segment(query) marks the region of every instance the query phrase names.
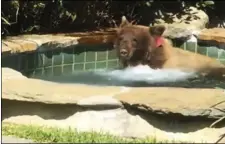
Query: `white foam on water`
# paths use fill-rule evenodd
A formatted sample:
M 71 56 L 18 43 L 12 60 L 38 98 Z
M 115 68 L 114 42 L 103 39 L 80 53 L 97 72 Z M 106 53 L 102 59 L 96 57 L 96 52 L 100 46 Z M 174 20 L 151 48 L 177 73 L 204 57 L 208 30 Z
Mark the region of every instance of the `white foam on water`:
M 146 65 L 139 65 L 135 67 L 129 67 L 122 70 L 116 70 L 108 71 L 100 70 L 95 72 L 95 74 L 105 77 L 106 77 L 111 80 L 129 81 L 134 82 L 145 82 L 150 84 L 157 83 L 173 82 L 184 81 L 188 79 L 196 76 L 197 75 L 193 72 L 186 72 L 176 69 L 153 69 Z
M 139 86 L 148 84 L 151 85 L 166 85 L 170 83 L 172 84 L 178 82 L 184 82 L 186 83 L 189 78 L 196 78 L 197 75 L 193 72 L 185 72 L 178 69 L 153 69 L 146 65 L 138 65 L 140 66 L 133 67 L 129 67 L 124 69 L 118 70 L 107 70 L 105 69 L 93 71 L 89 71 L 75 72 L 71 74 L 59 76 L 43 76 L 38 78 L 50 81 L 62 83 L 82 84 L 95 85 L 99 85 L 107 86 L 105 85 L 127 86 Z

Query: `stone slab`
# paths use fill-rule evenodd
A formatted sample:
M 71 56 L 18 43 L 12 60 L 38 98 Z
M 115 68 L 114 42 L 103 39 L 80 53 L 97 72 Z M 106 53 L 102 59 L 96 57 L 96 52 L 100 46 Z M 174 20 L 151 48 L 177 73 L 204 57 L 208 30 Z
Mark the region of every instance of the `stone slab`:
M 223 28 L 214 28 L 210 29 L 206 29 L 202 30 L 200 34 L 198 35 L 198 39 L 208 41 L 215 41 L 221 43 L 225 43 L 225 29 Z
M 124 91 L 122 87 L 104 87 L 92 86 L 69 84 L 64 84 L 51 82 L 42 80 L 34 79 L 19 79 L 15 80 L 8 80 L 2 83 L 3 87 L 2 94 L 2 98 L 5 99 L 11 99 L 24 101 L 39 102 L 53 104 L 76 104 L 78 103 L 87 105 L 89 103 L 103 103 L 103 102 L 107 103 L 107 99 L 109 102 L 111 100 L 108 98 L 109 99 L 104 98 L 104 97 L 111 97 L 114 95 Z M 112 103 L 116 104 L 120 104 L 119 102 L 115 102 L 115 100 L 114 99 Z M 95 97 L 99 98 L 96 100 L 90 97 Z M 81 99 L 86 99 L 86 103 L 85 101 Z
M 27 79 L 27 77 L 23 75 L 19 72 L 10 68 L 4 67 L 5 68 L 0 68 L 2 69 L 2 73 L 3 77 L 2 78 L 2 82 L 12 79 L 15 79 L 13 80 L 18 79 Z
M 167 114 L 172 113 L 177 114 L 181 114 L 185 116 L 196 116 L 217 117 L 224 116 L 225 113 L 217 109 L 225 110 L 225 94 L 224 90 L 220 89 L 209 89 L 203 88 L 205 89 L 190 88 L 192 89 L 186 88 L 163 88 L 136 88 L 122 94 L 115 95 L 115 98 L 130 105 L 133 105 L 138 108 L 143 110 L 150 111 L 161 114 Z
M 75 45 L 79 42 L 76 41 L 80 38 L 76 37 L 63 36 L 51 35 L 21 35 L 19 36 L 9 37 L 6 39 L 2 40 L 2 53 L 8 52 L 11 53 L 20 53 L 24 52 L 33 51 L 40 47 L 41 46 L 48 46 L 46 47 L 50 49 L 53 48 L 62 47 L 66 47 L 70 46 Z
M 14 53 L 19 53 L 33 51 L 37 50 L 38 48 L 45 47 L 48 49 L 60 48 L 64 48 L 75 45 L 80 44 L 96 44 L 111 43 L 113 40 L 115 36 L 115 31 L 113 32 L 107 31 L 103 33 L 101 31 L 100 35 L 99 32 L 90 33 L 81 33 L 73 34 L 75 33 L 67 34 L 56 34 L 34 35 L 36 34 L 30 35 L 22 35 L 10 37 L 5 38 L 7 39 L 2 40 L 2 53 L 7 53 L 5 52 Z
M 3 79 L 5 79 L 2 84 L 2 108 L 3 118 L 2 122 L 9 122 L 18 124 L 35 125 L 64 128 L 73 128 L 79 131 L 87 131 L 108 132 L 111 134 L 126 137 L 133 137 L 142 138 L 146 136 L 153 136 L 160 140 L 167 140 L 202 142 L 212 143 L 219 139 L 219 136 L 224 133 L 224 126 L 219 128 L 207 128 L 213 122 L 207 121 L 195 120 L 176 123 L 171 123 L 171 121 L 163 118 L 157 118 L 150 113 L 146 116 L 136 112 L 131 113 L 124 109 L 120 101 L 140 109 L 160 114 L 169 114 L 177 113 L 186 116 L 200 116 L 217 118 L 223 115 L 225 114 L 217 109 L 225 110 L 225 94 L 223 89 L 196 89 L 174 88 L 131 88 L 107 86 L 106 87 L 57 83 L 34 79 L 29 79 L 18 74 L 19 73 L 8 68 L 3 68 Z M 91 105 L 118 105 L 112 109 L 107 109 L 97 110 L 91 109 Z M 82 109 L 76 105 L 88 106 L 90 109 Z M 9 77 L 15 74 L 15 77 Z M 39 102 L 37 103 L 30 103 L 32 102 Z
M 53 104 L 66 104 L 93 105 L 111 105 L 121 107 L 120 101 L 127 103 L 134 106 L 139 109 L 144 109 L 148 111 L 157 113 L 162 114 L 177 113 L 181 114 L 185 116 L 193 116 L 216 117 L 223 116 L 225 112 L 217 109 L 225 110 L 225 93 L 223 89 L 204 89 L 172 88 L 159 87 L 155 88 L 136 88 L 109 86 L 97 86 L 74 84 L 68 84 L 58 83 L 36 79 L 21 79 L 10 79 L 3 81 L 2 86 L 2 98 L 7 99 L 23 101 L 38 102 Z M 8 75 L 3 75 L 3 80 L 6 76 Z

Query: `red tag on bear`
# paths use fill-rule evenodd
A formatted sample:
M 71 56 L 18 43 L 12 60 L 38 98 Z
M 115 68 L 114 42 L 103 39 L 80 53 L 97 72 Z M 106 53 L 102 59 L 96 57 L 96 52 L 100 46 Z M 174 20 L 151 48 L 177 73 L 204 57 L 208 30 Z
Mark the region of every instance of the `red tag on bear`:
M 163 38 L 161 37 L 156 37 L 155 41 L 156 39 L 156 47 L 160 47 L 163 43 Z

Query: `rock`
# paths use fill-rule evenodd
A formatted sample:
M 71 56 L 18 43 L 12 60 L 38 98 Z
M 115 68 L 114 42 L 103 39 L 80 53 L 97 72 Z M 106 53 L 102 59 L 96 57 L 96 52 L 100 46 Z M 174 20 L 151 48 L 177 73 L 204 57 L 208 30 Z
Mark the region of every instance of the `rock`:
M 115 106 L 122 107 L 122 104 L 120 102 L 109 95 L 107 96 L 93 96 L 79 100 L 78 100 L 77 104 L 80 105 L 89 107 L 94 105 L 95 106 L 99 105 L 102 106 L 107 107 L 111 107 Z M 114 95 L 113 93 L 112 96 Z
M 10 37 L 7 38 L 2 41 L 2 53 L 18 53 L 37 50 L 42 51 L 48 49 L 61 48 L 65 48 L 71 46 L 73 46 L 79 44 L 98 44 L 109 43 L 113 42 L 113 40 L 115 36 L 115 29 L 114 31 L 110 30 L 112 31 L 100 32 L 85 33 L 69 34 L 57 34 L 53 35 L 49 34 L 43 35 L 22 35 L 18 36 Z
M 23 52 L 28 51 L 32 51 L 36 50 L 36 49 L 38 46 L 38 44 L 32 41 L 19 39 L 10 39 L 6 41 L 1 42 L 3 43 L 5 47 L 4 46 L 2 51 L 5 52 L 5 50 L 6 50 L 10 49 L 11 53 Z
M 70 84 L 56 83 L 42 80 L 22 78 L 16 78 L 3 81 L 2 86 L 2 122 L 10 122 L 18 124 L 28 124 L 53 127 L 66 128 L 70 127 L 82 131 L 88 131 L 107 132 L 114 135 L 125 137 L 133 137 L 142 138 L 147 136 L 151 137 L 155 137 L 159 140 L 172 140 L 193 142 L 215 142 L 225 130 L 224 122 L 222 122 L 218 128 L 206 128 L 218 118 L 225 115 L 223 109 L 225 109 L 225 94 L 223 89 L 207 89 L 165 88 L 167 87 L 149 88 L 129 88 L 109 86 L 97 86 Z M 3 74 L 3 79 L 8 76 L 5 68 Z M 98 107 L 100 109 L 94 109 Z
M 172 39 L 177 38 L 184 38 L 189 37 L 189 36 L 194 34 L 196 35 L 203 29 L 204 29 L 209 20 L 209 19 L 206 13 L 205 12 L 194 7 L 191 7 L 183 11 L 186 13 L 181 16 L 178 15 L 180 15 L 179 13 L 172 16 L 171 17 L 173 21 L 173 22 L 170 23 L 160 19 L 156 19 L 155 21 L 156 25 L 158 24 L 162 24 L 166 26 L 167 28 L 164 34 L 164 36 L 165 36 Z
M 134 106 L 138 109 L 144 109 L 149 112 L 152 112 L 160 114 L 180 114 L 184 116 L 199 116 L 211 118 L 216 118 L 225 114 L 225 113 L 217 109 L 225 109 L 225 103 L 222 103 L 215 108 L 211 106 L 221 102 L 225 100 L 225 95 L 223 89 L 207 89 L 205 88 L 200 90 L 196 88 L 197 89 L 179 88 L 167 88 L 161 87 L 151 88 L 138 88 L 126 89 L 125 91 L 123 87 L 109 86 L 96 86 L 73 84 L 68 84 L 56 83 L 42 80 L 34 79 L 17 79 L 12 80 L 3 81 L 2 94 L 2 98 L 6 99 L 24 101 L 39 102 L 53 104 L 76 104 L 90 106 L 94 106 L 107 105 L 117 107 L 121 107 L 121 104 L 117 100 L 127 103 Z
M 199 89 L 173 88 L 136 88 L 138 89 L 133 89 L 126 93 L 119 94 L 114 97 L 129 105 L 132 105 L 138 109 L 142 109 L 143 110 L 160 114 L 167 114 L 171 113 L 176 114 L 181 114 L 185 116 L 199 116 L 212 118 L 221 117 L 225 115 L 225 113 L 222 111 L 225 107 L 225 103 L 223 102 L 225 99 L 225 94 L 223 89 Z M 217 105 L 214 108 L 213 105 Z
M 215 41 L 221 43 L 223 43 L 223 47 L 225 44 L 225 29 L 223 28 L 214 28 L 210 29 L 206 29 L 202 30 L 200 34 L 198 35 L 198 39 L 208 41 Z
M 169 140 L 192 142 L 214 142 L 218 139 L 220 135 L 224 133 L 225 127 L 221 128 L 207 128 L 210 123 L 203 121 L 191 121 L 189 118 L 188 122 L 183 123 L 181 122 L 171 123 L 171 121 L 166 118 L 158 118 L 150 114 L 146 117 L 140 113 L 134 113 L 129 112 L 125 109 L 120 108 L 108 110 L 100 110 L 96 111 L 91 109 L 87 110 L 83 109 L 83 110 L 78 107 L 64 104 L 53 105 L 40 103 L 15 101 L 11 101 L 3 99 L 2 112 L 3 125 L 5 121 L 6 122 L 18 124 L 35 125 L 50 127 L 66 128 L 75 129 L 80 132 L 88 132 L 92 131 L 104 133 L 107 133 L 118 136 L 131 138 L 136 138 L 153 137 L 160 141 Z M 174 122 L 174 118 L 172 121 Z
M 166 25 L 166 30 L 163 35 L 164 36 L 171 39 L 182 39 L 186 40 L 189 39 L 190 36 L 195 35 L 199 33 L 197 30 L 192 30 L 184 28 L 184 25 L 180 24 L 181 25 L 177 24 L 173 24 L 175 25 Z
M 76 45 L 78 43 L 77 40 L 79 38 L 73 37 L 58 36 L 50 35 L 20 35 L 22 36 L 8 37 L 8 38 L 3 40 L 2 43 L 3 47 L 2 52 L 18 53 L 30 51 L 34 51 L 41 47 L 41 46 L 46 47 L 49 49 L 53 48 L 62 47 L 67 47 L 72 45 Z
M 7 80 L 14 79 L 14 80 L 17 79 L 26 79 L 27 77 L 23 75 L 19 72 L 10 68 L 4 67 L 2 69 L 2 75 L 4 75 L 2 78 L 2 80 L 3 82 Z
M 117 94 L 124 91 L 122 87 L 104 87 L 80 85 L 70 84 L 64 84 L 51 82 L 42 80 L 34 79 L 21 79 L 19 80 L 9 80 L 5 82 L 4 81 L 3 87 L 4 91 L 3 92 L 4 98 L 9 99 L 15 99 L 23 101 L 30 101 L 48 103 L 57 104 L 76 104 L 78 103 L 87 105 L 93 102 L 93 98 L 90 97 L 97 97 L 103 99 L 103 96 L 108 97 L 106 96 L 111 97 L 112 95 Z M 112 99 L 108 98 L 107 101 L 105 99 L 105 103 L 110 103 L 118 104 L 121 105 L 119 103 Z M 95 100 L 94 105 L 98 103 L 101 103 L 99 101 Z M 103 104 L 104 103 L 102 100 L 101 104 Z M 32 87 L 29 86 L 32 85 Z M 29 87 L 29 89 L 26 88 Z

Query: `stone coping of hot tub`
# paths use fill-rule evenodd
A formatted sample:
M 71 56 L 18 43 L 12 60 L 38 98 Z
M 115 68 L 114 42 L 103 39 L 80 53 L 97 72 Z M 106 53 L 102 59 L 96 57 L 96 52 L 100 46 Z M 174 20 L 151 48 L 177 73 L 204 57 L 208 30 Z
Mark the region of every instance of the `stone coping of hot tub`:
M 146 88 L 141 87 L 137 88 L 126 87 L 106 86 L 95 86 L 76 84 L 65 84 L 52 82 L 36 79 L 31 79 L 24 76 L 19 72 L 8 68 L 2 68 L 2 99 L 7 99 L 12 100 L 32 102 L 38 102 L 50 104 L 72 104 L 84 106 L 91 106 L 118 107 L 123 107 L 123 104 L 127 104 L 141 110 L 158 114 L 176 114 L 186 116 L 198 116 L 208 118 L 217 118 L 225 115 L 224 111 L 225 107 L 225 93 L 224 89 L 209 89 L 205 88 L 201 89 L 192 88 L 192 89 L 185 88 L 151 87 Z
M 7 68 L 2 68 L 2 122 L 6 122 L 18 124 L 35 125 L 47 127 L 68 128 L 86 132 L 91 131 L 102 132 L 106 132 L 113 135 L 131 138 L 139 138 L 152 137 L 162 141 L 168 141 L 204 143 L 215 143 L 225 132 L 224 122 L 216 123 L 217 127 L 209 127 L 214 121 L 224 116 L 225 102 L 225 94 L 223 89 L 198 89 L 176 88 L 136 88 L 126 87 L 104 86 L 106 87 L 56 83 L 34 79 L 30 79 L 24 76 L 20 72 Z
M 33 35 L 22 35 L 18 36 L 10 37 L 4 40 L 2 40 L 2 53 L 18 53 L 37 50 L 36 49 L 41 46 L 47 46 L 50 50 L 51 48 L 64 47 L 80 44 L 94 44 L 111 43 L 113 40 L 115 35 L 115 29 L 109 29 L 103 32 L 97 31 L 98 32 L 81 33 L 59 34 L 55 34 Z M 219 28 L 213 28 L 211 29 L 205 29 L 203 30 L 197 35 L 199 40 L 212 41 L 214 41 L 220 43 L 225 43 L 225 29 Z M 146 28 L 148 28 L 147 25 Z

